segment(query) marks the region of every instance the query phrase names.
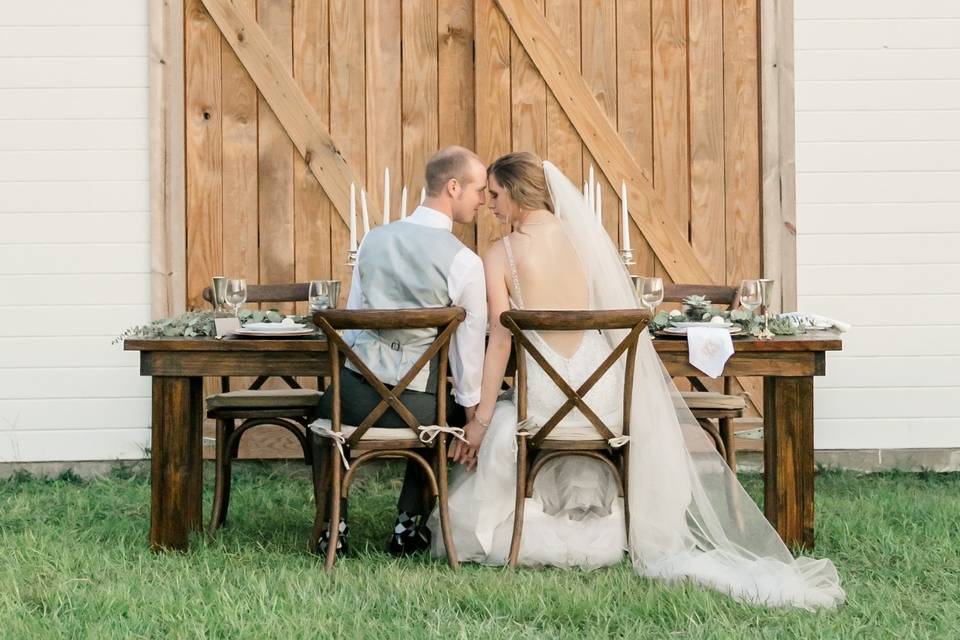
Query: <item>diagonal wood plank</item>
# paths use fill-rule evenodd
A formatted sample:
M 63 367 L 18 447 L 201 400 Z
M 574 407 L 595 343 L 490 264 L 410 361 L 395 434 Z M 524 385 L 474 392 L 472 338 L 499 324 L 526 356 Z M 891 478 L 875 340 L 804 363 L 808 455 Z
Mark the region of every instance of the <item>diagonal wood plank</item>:
M 522 0 L 496 0 L 505 17 L 598 164 L 602 172 L 613 185 L 626 180 L 631 205 L 630 214 L 672 278 L 679 282 L 714 283 L 722 280 L 723 274 L 710 274 L 697 257 L 682 231 L 667 213 L 662 200 L 653 189 L 648 172 L 643 169 L 629 151 L 593 96 L 577 67 L 567 54 L 557 35 L 534 5 Z
M 348 223 L 349 209 L 349 193 L 351 181 L 363 186 L 364 181 L 357 177 L 336 146 L 322 120 L 283 63 L 284 59 L 271 44 L 266 34 L 249 13 L 239 6 L 237 0 L 201 0 L 203 4 L 247 71 L 271 109 L 325 191 L 344 223 Z M 383 220 L 378 200 L 368 194 L 368 203 L 373 220 Z

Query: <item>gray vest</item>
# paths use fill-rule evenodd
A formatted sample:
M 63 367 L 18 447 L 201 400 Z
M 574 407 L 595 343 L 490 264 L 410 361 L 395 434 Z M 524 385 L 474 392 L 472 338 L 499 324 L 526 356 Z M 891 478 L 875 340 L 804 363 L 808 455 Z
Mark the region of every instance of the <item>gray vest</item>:
M 399 221 L 372 229 L 364 238 L 357 268 L 362 294 L 362 308 L 383 309 L 407 309 L 451 306 L 451 299 L 448 291 L 447 280 L 452 262 L 464 245 L 449 231 L 408 222 Z M 357 333 L 353 350 L 384 384 L 395 385 L 427 349 L 438 333 L 435 329 L 365 331 Z M 423 368 L 407 389 L 416 391 L 434 391 L 436 366 Z

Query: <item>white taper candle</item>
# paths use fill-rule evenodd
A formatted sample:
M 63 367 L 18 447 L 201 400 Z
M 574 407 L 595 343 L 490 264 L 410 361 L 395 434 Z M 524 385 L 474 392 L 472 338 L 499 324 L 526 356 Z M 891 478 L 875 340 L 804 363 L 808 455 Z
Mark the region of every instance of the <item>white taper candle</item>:
M 602 190 L 601 185 L 598 181 L 595 186 L 595 212 L 598 223 L 602 224 Z
M 425 187 L 422 187 L 421 191 L 419 204 L 423 204 L 425 200 L 426 194 Z
M 357 251 L 357 227 L 356 204 L 356 190 L 355 185 L 352 181 L 350 188 L 350 206 L 349 231 L 350 251 Z
M 628 203 L 627 190 L 625 181 L 622 181 L 621 188 L 622 229 L 623 238 L 622 247 L 624 251 L 631 251 L 629 220 L 628 209 Z
M 405 219 L 407 215 L 407 204 L 408 190 L 406 186 L 403 186 L 401 192 L 400 209 L 400 213 L 399 215 L 401 220 Z
M 365 235 L 370 232 L 369 223 L 368 207 L 367 203 L 365 190 L 361 189 L 361 201 L 362 219 L 364 234 Z

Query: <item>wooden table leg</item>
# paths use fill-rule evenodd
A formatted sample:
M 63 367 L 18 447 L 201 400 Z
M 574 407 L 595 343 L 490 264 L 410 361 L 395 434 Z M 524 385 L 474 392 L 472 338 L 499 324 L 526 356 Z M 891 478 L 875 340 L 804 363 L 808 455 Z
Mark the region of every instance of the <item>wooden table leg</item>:
M 814 423 L 813 404 L 814 392 L 813 377 L 777 377 L 769 376 L 764 378 L 764 432 L 765 514 L 788 546 L 812 549 L 814 545 L 814 460 L 813 437 Z
M 152 382 L 151 514 L 150 533 L 150 547 L 155 550 L 167 549 L 184 550 L 188 548 L 190 531 L 201 529 L 202 485 L 202 378 L 178 377 L 153 377 Z

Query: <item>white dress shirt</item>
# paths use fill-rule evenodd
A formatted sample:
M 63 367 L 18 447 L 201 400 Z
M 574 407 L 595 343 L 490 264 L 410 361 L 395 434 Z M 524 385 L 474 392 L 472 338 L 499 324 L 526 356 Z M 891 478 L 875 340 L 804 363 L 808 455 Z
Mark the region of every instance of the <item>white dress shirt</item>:
M 449 357 L 451 371 L 454 381 L 454 397 L 459 406 L 472 407 L 478 404 L 480 399 L 487 319 L 485 280 L 482 259 L 465 245 L 455 256 L 447 276 L 448 292 L 452 305 L 464 308 L 467 316 L 457 329 L 451 341 Z M 421 205 L 405 219 L 392 224 L 413 224 L 442 229 L 452 233 L 453 221 L 448 215 L 431 208 Z M 355 266 L 346 309 L 363 309 L 363 298 L 359 274 Z M 355 336 L 354 332 L 345 332 L 345 340 L 352 346 Z

